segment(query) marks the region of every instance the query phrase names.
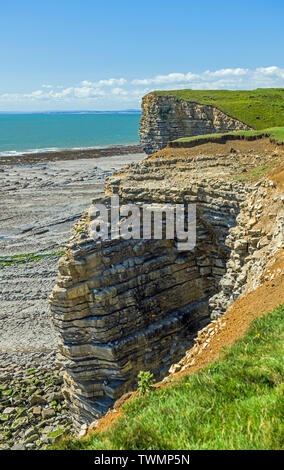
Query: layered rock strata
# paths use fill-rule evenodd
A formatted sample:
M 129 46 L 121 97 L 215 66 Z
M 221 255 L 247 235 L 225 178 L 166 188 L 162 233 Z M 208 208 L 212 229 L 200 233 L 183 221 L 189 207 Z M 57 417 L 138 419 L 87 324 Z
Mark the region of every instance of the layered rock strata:
M 179 138 L 191 136 L 252 129 L 244 123 L 230 116 L 213 106 L 188 101 L 172 96 L 161 96 L 154 93 L 150 93 L 142 98 L 142 114 L 139 133 L 141 145 L 146 153 L 150 154 L 163 148 L 171 141 Z
M 194 250 L 186 252 L 177 251 L 177 240 L 109 240 L 95 241 L 89 237 L 89 229 L 92 219 L 88 211 L 84 213 L 78 224 L 74 227 L 71 238 L 59 263 L 59 279 L 50 299 L 53 320 L 60 335 L 60 350 L 66 361 L 65 388 L 64 393 L 77 423 L 90 422 L 104 414 L 122 394 L 137 387 L 137 376 L 140 370 L 151 370 L 157 379 L 163 377 L 171 364 L 181 359 L 199 329 L 205 326 L 209 320 L 208 300 L 218 292 L 220 280 L 225 274 L 227 262 L 230 256 L 230 249 L 225 242 L 231 228 L 235 226 L 241 205 L 252 191 L 253 187 L 233 179 L 232 174 L 239 163 L 239 155 L 216 156 L 198 155 L 193 158 L 170 155 L 157 154 L 138 163 L 132 164 L 109 179 L 105 192 L 106 204 L 109 196 L 118 195 L 122 203 L 147 203 L 196 204 L 197 216 L 197 242 Z
M 220 283 L 220 291 L 210 299 L 211 318 L 215 319 L 220 317 L 234 301 L 242 295 L 255 289 L 265 280 L 272 279 L 269 275 L 269 268 L 279 256 L 283 256 L 284 242 L 284 194 L 283 182 L 281 186 L 271 179 L 265 179 L 255 184 L 254 190 L 248 199 L 241 204 L 241 210 L 236 220 L 236 226 L 230 230 L 226 243 L 231 249 L 230 257 L 226 265 L 226 272 Z

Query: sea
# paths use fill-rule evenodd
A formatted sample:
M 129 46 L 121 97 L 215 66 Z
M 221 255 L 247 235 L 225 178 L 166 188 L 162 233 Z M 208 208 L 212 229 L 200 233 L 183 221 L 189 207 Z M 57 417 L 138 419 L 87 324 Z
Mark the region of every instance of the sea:
M 87 112 L 59 113 L 10 114 L 0 113 L 0 156 L 15 156 L 27 153 L 35 153 L 53 151 L 59 151 L 65 149 L 87 149 L 121 145 L 133 145 L 139 143 L 138 131 L 141 112 L 104 112 L 94 113 Z

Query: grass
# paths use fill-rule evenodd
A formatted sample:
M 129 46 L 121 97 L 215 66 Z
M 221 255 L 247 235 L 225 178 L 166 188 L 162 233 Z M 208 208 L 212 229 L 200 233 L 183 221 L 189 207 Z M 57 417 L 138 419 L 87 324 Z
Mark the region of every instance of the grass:
M 269 136 L 277 142 L 284 143 L 284 127 L 278 127 L 274 128 L 271 128 L 266 130 L 267 133 L 271 135 Z
M 260 129 L 284 126 L 284 88 L 266 88 L 247 91 L 245 90 L 238 91 L 222 90 L 192 90 L 188 89 L 182 90 L 156 91 L 154 93 L 160 96 L 172 96 L 176 97 L 177 101 L 182 100 L 192 101 L 204 104 L 215 106 L 227 114 L 239 120 L 256 129 Z
M 278 143 L 284 143 L 284 127 L 278 127 L 272 128 L 264 129 L 260 131 L 255 130 L 249 131 L 233 131 L 228 133 L 224 133 L 208 134 L 196 136 L 186 137 L 175 140 L 175 142 L 193 142 L 196 140 L 200 140 L 204 139 L 209 140 L 213 142 L 221 137 L 226 136 L 228 137 L 232 135 L 232 136 L 236 135 L 243 136 L 255 136 L 264 134 L 269 136 L 272 140 Z
M 259 180 L 260 178 L 264 176 L 268 173 L 274 168 L 278 166 L 280 162 L 276 160 L 278 159 L 272 159 L 267 163 L 258 167 L 252 168 L 247 169 L 245 165 L 243 165 L 242 169 L 247 171 L 241 173 L 234 176 L 234 179 L 238 181 L 251 181 L 251 182 Z
M 184 376 L 180 381 L 162 389 L 157 389 L 124 405 L 124 414 L 108 430 L 100 434 L 95 433 L 81 440 L 71 439 L 64 439 L 52 447 L 57 449 L 141 450 L 226 449 L 284 449 L 283 439 L 284 435 L 283 421 L 284 403 L 283 393 L 284 389 L 283 343 L 284 331 L 283 325 L 284 303 L 272 312 L 254 321 L 246 335 L 231 347 L 224 350 L 220 359 L 195 374 Z

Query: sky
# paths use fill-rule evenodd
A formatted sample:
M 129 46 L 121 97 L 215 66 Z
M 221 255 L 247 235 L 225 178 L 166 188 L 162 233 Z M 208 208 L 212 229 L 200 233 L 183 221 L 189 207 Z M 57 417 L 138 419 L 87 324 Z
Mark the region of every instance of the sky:
M 261 87 L 284 87 L 284 37 L 283 33 L 284 1 L 280 0 L 202 0 L 150 0 L 11 0 L 1 2 L 0 25 L 0 111 L 96 110 L 140 109 L 142 95 L 156 89 L 251 89 Z

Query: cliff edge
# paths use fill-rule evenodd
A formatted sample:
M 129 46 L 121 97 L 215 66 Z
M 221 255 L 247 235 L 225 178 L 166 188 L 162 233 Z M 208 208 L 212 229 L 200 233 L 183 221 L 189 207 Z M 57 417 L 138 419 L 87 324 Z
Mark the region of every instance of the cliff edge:
M 111 176 L 107 183 L 104 201 L 107 207 L 109 197 L 117 196 L 123 204 L 196 204 L 196 246 L 192 251 L 178 252 L 175 239 L 135 239 L 95 240 L 89 237 L 93 214 L 87 210 L 72 231 L 71 238 L 59 263 L 59 280 L 50 298 L 53 320 L 60 337 L 60 347 L 66 369 L 64 394 L 76 421 L 80 424 L 102 417 L 119 397 L 137 386 L 137 376 L 140 370 L 151 370 L 157 380 L 164 377 L 172 364 L 180 361 L 193 342 L 197 332 L 213 319 L 218 319 L 235 300 L 274 276 L 269 270 L 283 255 L 283 237 L 284 215 L 283 176 L 284 150 L 266 138 L 252 142 L 243 140 L 223 143 L 208 143 L 192 148 L 167 148 L 137 163 L 132 164 Z M 276 270 L 283 269 L 280 263 Z

